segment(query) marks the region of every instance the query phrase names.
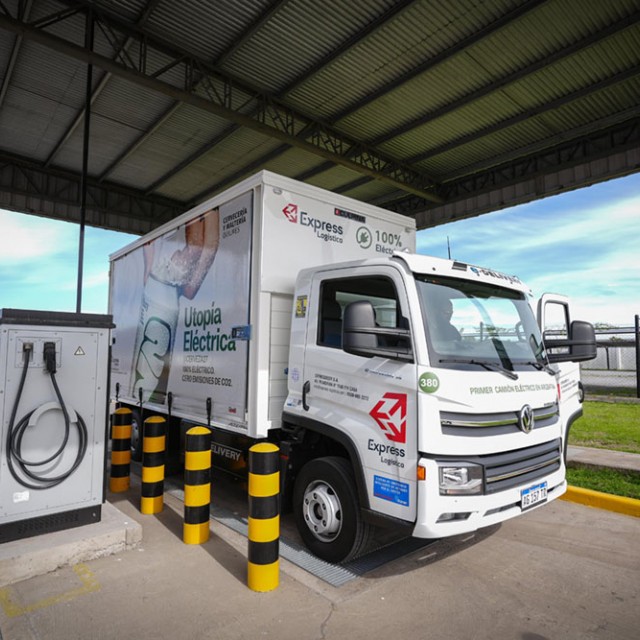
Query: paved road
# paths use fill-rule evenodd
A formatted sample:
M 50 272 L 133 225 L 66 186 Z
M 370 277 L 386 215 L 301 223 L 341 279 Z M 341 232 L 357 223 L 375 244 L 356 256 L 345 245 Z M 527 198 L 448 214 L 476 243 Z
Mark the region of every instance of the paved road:
M 182 503 L 168 495 L 162 515 L 141 517 L 137 509 L 138 495 L 133 491 L 114 500 L 119 509 L 144 524 L 144 536 L 141 548 L 59 570 L 0 590 L 0 627 L 2 640 L 147 639 L 181 638 L 198 639 L 276 638 L 280 640 L 386 638 L 475 639 L 637 639 L 640 626 L 640 519 L 558 501 L 476 536 L 438 541 L 337 588 L 283 560 L 280 587 L 273 592 L 258 594 L 245 587 L 246 538 L 217 522 L 212 522 L 213 538 L 202 547 L 181 544 Z

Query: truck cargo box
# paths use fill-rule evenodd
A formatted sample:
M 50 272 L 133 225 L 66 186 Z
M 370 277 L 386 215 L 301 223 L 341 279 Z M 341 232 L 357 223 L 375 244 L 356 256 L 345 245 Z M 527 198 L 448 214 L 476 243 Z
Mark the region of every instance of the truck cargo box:
M 166 413 L 171 404 L 171 414 L 197 423 L 208 424 L 254 438 L 266 436 L 269 429 L 278 427 L 287 391 L 287 368 L 291 319 L 295 312 L 293 296 L 295 278 L 302 268 L 390 254 L 398 250 L 415 251 L 415 222 L 403 216 L 263 171 L 178 217 L 110 256 L 110 311 L 116 324 L 112 356 L 112 391 L 122 403 L 143 404 L 146 410 Z M 305 300 L 295 300 L 296 307 L 307 304 Z

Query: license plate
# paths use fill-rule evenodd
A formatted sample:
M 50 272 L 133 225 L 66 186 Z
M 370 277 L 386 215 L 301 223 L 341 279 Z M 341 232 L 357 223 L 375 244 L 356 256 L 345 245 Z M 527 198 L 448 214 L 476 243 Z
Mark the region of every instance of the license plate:
M 547 482 L 543 482 L 522 490 L 521 491 L 521 505 L 522 511 L 544 502 L 547 500 Z

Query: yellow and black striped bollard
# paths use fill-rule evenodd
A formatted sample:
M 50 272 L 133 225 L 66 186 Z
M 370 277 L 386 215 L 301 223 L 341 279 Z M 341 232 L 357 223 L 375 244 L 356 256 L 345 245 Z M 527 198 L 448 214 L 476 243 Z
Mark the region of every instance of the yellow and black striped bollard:
M 112 430 L 112 446 L 109 490 L 114 493 L 124 492 L 128 490 L 130 486 L 131 435 L 132 427 L 132 411 L 127 408 L 119 408 L 113 413 Z
M 163 502 L 164 484 L 166 432 L 165 428 L 166 420 L 160 416 L 153 416 L 144 421 L 143 434 L 143 444 L 141 490 L 141 514 L 148 514 L 160 513 L 163 509 Z
M 248 556 L 248 587 L 255 591 L 263 592 L 275 589 L 279 583 L 279 493 L 280 489 L 279 450 L 276 445 L 269 443 L 261 443 L 251 447 L 249 451 L 249 481 Z
M 211 430 L 205 427 L 199 426 L 189 429 L 186 434 L 185 449 L 184 503 L 183 541 L 187 544 L 200 544 L 206 542 L 210 537 L 211 465 Z

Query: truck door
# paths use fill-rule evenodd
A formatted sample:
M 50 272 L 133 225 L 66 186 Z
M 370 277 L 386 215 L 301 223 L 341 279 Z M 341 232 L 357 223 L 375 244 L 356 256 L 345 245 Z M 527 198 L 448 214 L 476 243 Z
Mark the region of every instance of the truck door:
M 345 308 L 351 302 L 365 300 L 373 305 L 377 325 L 382 328 L 410 329 L 407 297 L 402 277 L 394 268 L 381 266 L 374 269 L 339 269 L 315 274 L 311 289 L 307 343 L 303 379 L 307 388 L 305 399 L 308 417 L 324 425 L 352 443 L 358 459 L 352 461 L 356 475 L 361 469 L 366 483 L 366 503 L 360 506 L 412 522 L 416 515 L 417 417 L 416 362 L 375 355 L 371 357 L 349 354 L 342 349 L 342 320 Z M 378 346 L 392 348 L 393 336 L 372 336 Z M 407 336 L 404 347 L 412 342 Z
M 573 420 L 581 415 L 581 403 L 583 399 L 583 389 L 580 379 L 580 364 L 575 362 L 562 362 L 551 365 L 558 371 L 558 380 L 560 412 L 564 427 L 563 438 L 566 450 L 568 431 Z M 556 294 L 544 293 L 539 300 L 537 312 L 538 323 L 544 340 L 564 340 L 569 339 L 570 316 L 569 301 L 568 297 Z M 568 352 L 568 347 L 560 347 L 559 352 Z

